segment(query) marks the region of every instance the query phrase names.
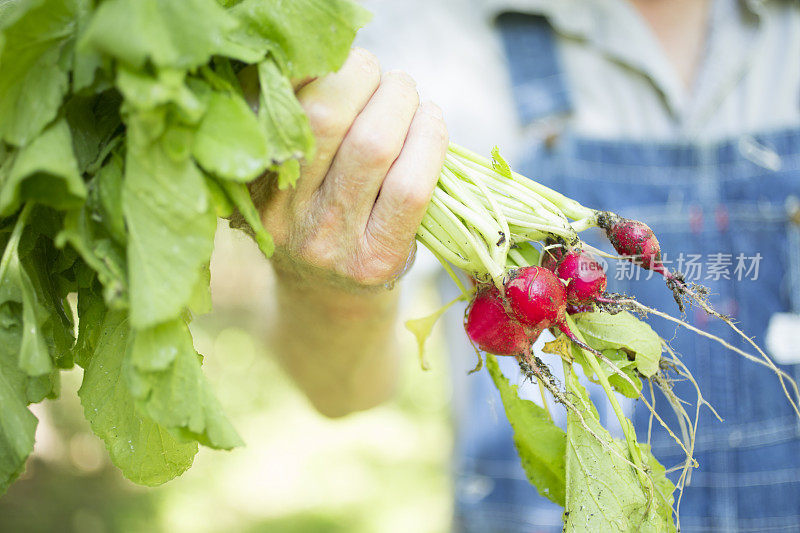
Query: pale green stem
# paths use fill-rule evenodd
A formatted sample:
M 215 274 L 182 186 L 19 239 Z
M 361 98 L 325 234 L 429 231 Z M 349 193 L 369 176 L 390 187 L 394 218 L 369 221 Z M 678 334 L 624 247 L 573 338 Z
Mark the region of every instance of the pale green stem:
M 516 181 L 549 200 L 559 208 L 559 210 L 574 220 L 585 218 L 594 215 L 594 211 L 581 205 L 581 204 L 533 180 L 512 171 L 512 175 Z M 481 156 L 455 144 L 451 143 L 448 149 L 451 153 L 455 154 L 489 169 L 493 169 L 491 160 Z
M 423 219 L 422 224 L 425 227 L 454 253 L 462 257 L 469 263 L 474 262 L 475 255 L 470 247 L 469 242 L 437 205 L 431 203 L 426 214 Z
M 524 187 L 515 186 L 516 182 L 510 180 L 494 171 L 467 161 L 463 161 L 453 158 L 447 158 L 444 165 L 459 168 L 462 172 L 485 178 L 487 185 L 501 196 L 505 196 L 518 199 L 542 216 L 550 218 L 551 222 L 562 225 L 567 228 L 569 227 L 567 218 L 556 206 L 540 195 Z
M 440 259 L 443 258 L 464 270 L 467 270 L 472 266 L 462 258 L 456 255 L 439 241 L 440 240 L 433 236 L 428 229 L 423 226 L 419 228 L 417 234 L 418 240 Z
M 594 354 L 583 350 L 586 359 L 598 377 L 599 381 L 607 396 L 623 431 L 631 455 L 632 461 L 637 467 L 636 471 L 643 488 L 650 487 L 643 472 L 643 464 L 641 454 L 637 442 L 635 431 L 631 423 L 625 415 L 605 372 Z M 570 316 L 566 314 L 566 324 L 580 342 L 586 342 L 576 325 Z
M 21 237 L 23 231 L 33 207 L 33 203 L 27 203 L 23 208 L 15 224 L 14 228 L 5 248 L 0 264 L 0 282 L 4 279 L 11 260 L 12 255 L 16 253 Z

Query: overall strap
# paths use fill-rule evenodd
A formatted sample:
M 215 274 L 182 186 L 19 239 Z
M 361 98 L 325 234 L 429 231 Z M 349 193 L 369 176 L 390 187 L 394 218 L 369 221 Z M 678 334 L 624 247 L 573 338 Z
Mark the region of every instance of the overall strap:
M 519 117 L 523 125 L 527 125 L 534 121 L 548 116 L 567 113 L 573 108 L 565 81 L 556 44 L 555 34 L 550 24 L 544 16 L 509 12 L 499 15 L 496 20 L 508 61 L 513 93 Z

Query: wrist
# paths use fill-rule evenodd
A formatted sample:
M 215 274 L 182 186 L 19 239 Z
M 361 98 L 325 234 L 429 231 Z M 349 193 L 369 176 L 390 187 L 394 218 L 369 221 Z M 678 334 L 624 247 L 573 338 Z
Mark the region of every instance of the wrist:
M 326 321 L 339 322 L 346 322 L 355 320 L 380 322 L 395 316 L 399 291 L 378 287 L 368 287 L 358 286 L 329 273 L 309 266 L 294 267 L 283 261 L 273 261 L 273 267 L 276 283 L 275 287 L 277 300 L 281 310 L 289 311 L 297 310 L 315 317 L 323 317 Z M 295 313 L 287 313 L 283 316 L 291 316 Z

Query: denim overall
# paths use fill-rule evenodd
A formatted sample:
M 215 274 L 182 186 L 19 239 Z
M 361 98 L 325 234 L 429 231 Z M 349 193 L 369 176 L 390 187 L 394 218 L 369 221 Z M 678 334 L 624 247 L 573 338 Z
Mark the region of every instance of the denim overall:
M 697 281 L 712 290 L 711 304 L 734 319 L 763 346 L 769 319 L 776 312 L 800 311 L 800 220 L 790 212 L 791 197 L 800 197 L 800 124 L 796 130 L 766 132 L 707 145 L 695 142 L 660 144 L 592 140 L 564 131 L 552 142 L 527 145 L 517 166 L 521 172 L 592 207 L 612 210 L 622 215 L 644 221 L 653 228 L 672 267 L 698 253 L 703 268 Z M 719 423 L 707 409 L 701 410 L 695 452 L 700 468 L 695 470 L 681 502 L 681 531 L 800 531 L 800 425 L 772 372 L 656 316 L 647 321 L 669 342 L 694 375 L 705 398 L 725 420 Z M 455 532 L 561 531 L 561 508 L 540 497 L 524 478 L 499 397 L 485 371 L 466 377 L 461 366 L 454 363 L 455 445 Z M 522 123 L 570 111 L 570 96 L 560 69 L 551 27 L 542 16 L 502 15 L 499 24 L 509 61 L 516 104 Z M 618 279 L 612 263 L 609 270 L 610 291 L 631 293 L 647 305 L 678 315 L 676 306 L 662 279 L 642 271 L 639 279 Z M 656 421 L 650 438 L 656 457 L 668 468 L 681 462 L 683 453 Z M 747 351 L 753 351 L 720 322 L 690 308 L 686 320 Z M 638 403 L 632 407 L 638 439 L 647 440 L 648 410 Z M 675 429 L 677 421 L 660 393 L 656 393 L 658 412 Z M 693 402 L 687 409 L 694 414 L 694 388 L 682 382 L 674 390 L 682 398 Z M 502 369 L 512 382 L 519 377 L 510 358 L 501 358 Z M 800 379 L 800 364 L 781 367 L 796 379 Z M 602 396 L 593 395 L 600 410 L 605 406 Z

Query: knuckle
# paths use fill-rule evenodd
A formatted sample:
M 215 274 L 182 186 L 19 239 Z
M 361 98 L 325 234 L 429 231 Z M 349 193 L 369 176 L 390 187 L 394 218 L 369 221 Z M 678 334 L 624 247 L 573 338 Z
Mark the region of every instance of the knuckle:
M 313 131 L 320 137 L 330 137 L 335 136 L 341 132 L 346 126 L 337 110 L 330 105 L 322 102 L 312 102 L 305 106 L 306 114 Z
M 361 163 L 371 167 L 388 167 L 394 160 L 397 156 L 399 149 L 390 135 L 374 128 L 363 128 L 353 132 L 354 137 L 352 141 L 353 146 L 356 156 Z
M 336 257 L 335 248 L 331 246 L 325 239 L 311 239 L 305 243 L 300 251 L 299 255 L 302 260 L 308 264 L 319 269 L 328 270 L 332 269 L 336 264 Z
M 391 234 L 380 228 L 368 227 L 363 247 L 364 254 L 360 265 L 361 274 L 370 276 L 374 281 L 383 283 L 390 279 L 405 266 L 408 249 L 406 240 Z
M 410 211 L 417 212 L 426 208 L 430 201 L 433 191 L 433 187 L 414 181 L 409 181 L 403 189 L 399 199 L 402 207 Z
M 307 235 L 298 245 L 297 253 L 307 263 L 323 269 L 332 269 L 337 265 L 340 247 L 338 241 L 342 231 L 342 214 L 337 208 L 333 207 L 315 217 L 312 223 L 315 228 L 313 234 Z

